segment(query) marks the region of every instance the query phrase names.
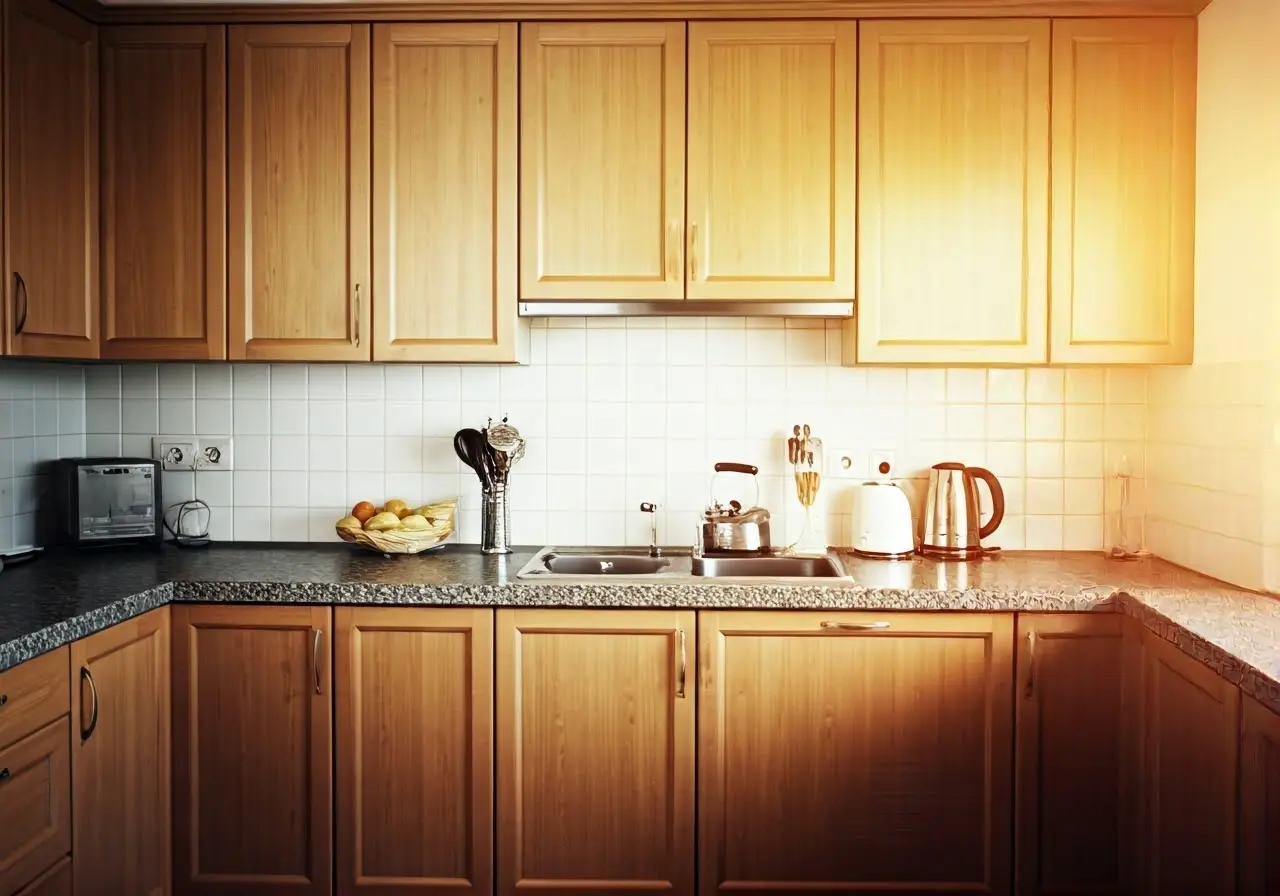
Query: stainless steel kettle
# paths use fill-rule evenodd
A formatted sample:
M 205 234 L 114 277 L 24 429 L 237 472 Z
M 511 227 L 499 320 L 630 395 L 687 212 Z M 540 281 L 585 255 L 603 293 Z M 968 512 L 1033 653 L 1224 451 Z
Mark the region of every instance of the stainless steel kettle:
M 1005 504 L 1003 489 L 994 474 L 984 468 L 966 467 L 960 463 L 950 462 L 936 464 L 931 469 L 924 511 L 921 522 L 920 552 L 924 555 L 946 560 L 968 560 L 982 556 L 981 538 L 991 535 L 1003 520 Z M 992 516 L 985 526 L 980 525 L 979 501 L 976 481 L 980 479 L 990 487 L 993 506 Z

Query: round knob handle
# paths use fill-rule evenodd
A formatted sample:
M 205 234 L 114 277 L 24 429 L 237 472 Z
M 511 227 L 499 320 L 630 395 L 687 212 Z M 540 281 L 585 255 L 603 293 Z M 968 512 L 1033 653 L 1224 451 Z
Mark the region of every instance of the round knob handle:
M 9 699 L 7 694 L 0 694 L 0 707 L 6 705 Z
M 10 776 L 10 771 L 8 768 L 0 769 L 0 781 L 7 780 Z

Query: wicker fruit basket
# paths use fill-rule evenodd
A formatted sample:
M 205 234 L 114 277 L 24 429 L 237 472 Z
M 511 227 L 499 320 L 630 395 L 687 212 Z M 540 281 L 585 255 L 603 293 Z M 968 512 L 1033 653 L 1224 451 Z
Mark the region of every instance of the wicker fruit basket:
M 429 527 L 421 529 L 394 529 L 383 531 L 373 531 L 339 526 L 335 529 L 340 539 L 384 554 L 414 554 L 442 545 L 453 532 L 458 500 L 455 498 L 430 504 L 430 513 L 427 517 Z

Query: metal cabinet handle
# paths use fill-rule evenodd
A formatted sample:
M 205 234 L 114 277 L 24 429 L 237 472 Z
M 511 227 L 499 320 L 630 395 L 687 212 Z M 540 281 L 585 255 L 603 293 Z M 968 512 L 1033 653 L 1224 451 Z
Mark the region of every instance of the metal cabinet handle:
M 28 315 L 28 294 L 25 281 L 16 270 L 13 275 L 15 286 L 14 291 L 15 313 L 16 317 L 14 335 L 20 335 L 24 330 Z M 22 299 L 20 315 L 17 310 L 17 301 L 20 294 Z
M 357 348 L 361 346 L 361 287 L 358 282 L 355 286 L 355 310 L 354 333 L 354 341 Z
M 695 282 L 698 278 L 697 226 L 696 222 L 692 222 L 689 227 L 690 236 L 689 241 L 689 279 Z
M 319 659 L 319 650 L 321 635 L 321 630 L 317 629 L 313 629 L 313 662 L 315 693 L 318 695 L 322 693 L 321 686 L 321 677 Z
M 9 699 L 7 694 L 0 694 L 0 707 L 4 707 L 8 703 L 8 699 Z
M 686 698 L 687 663 L 686 636 L 685 630 L 681 629 L 676 632 L 679 656 L 678 665 L 676 698 Z
M 94 732 L 99 721 L 99 697 L 95 682 L 89 669 L 82 666 L 80 673 L 82 685 L 87 682 L 90 688 L 92 703 L 92 707 L 89 724 L 87 728 L 82 727 L 80 734 L 82 743 L 88 741 Z
M 1034 696 L 1035 682 L 1035 668 L 1037 637 L 1036 632 L 1032 631 L 1027 634 L 1028 648 L 1028 663 L 1027 678 L 1025 688 L 1025 695 L 1026 699 L 1030 699 Z
M 882 621 L 861 623 L 849 622 L 823 621 L 820 628 L 831 630 L 863 631 L 882 630 L 890 629 L 890 623 Z
M 9 779 L 11 774 L 10 769 L 6 767 L 7 768 L 0 768 L 0 782 L 4 781 Z

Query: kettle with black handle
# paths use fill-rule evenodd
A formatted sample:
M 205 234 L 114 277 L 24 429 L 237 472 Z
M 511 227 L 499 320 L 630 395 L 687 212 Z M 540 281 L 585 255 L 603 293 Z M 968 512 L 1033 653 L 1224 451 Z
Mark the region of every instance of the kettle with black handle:
M 922 554 L 939 559 L 966 560 L 980 557 L 985 553 L 980 540 L 994 533 L 1003 520 L 1005 505 L 1003 489 L 995 475 L 985 468 L 967 467 L 961 463 L 947 462 L 932 466 L 921 525 L 920 550 Z M 986 483 L 991 493 L 993 510 L 990 520 L 981 526 L 977 483 L 980 479 Z

